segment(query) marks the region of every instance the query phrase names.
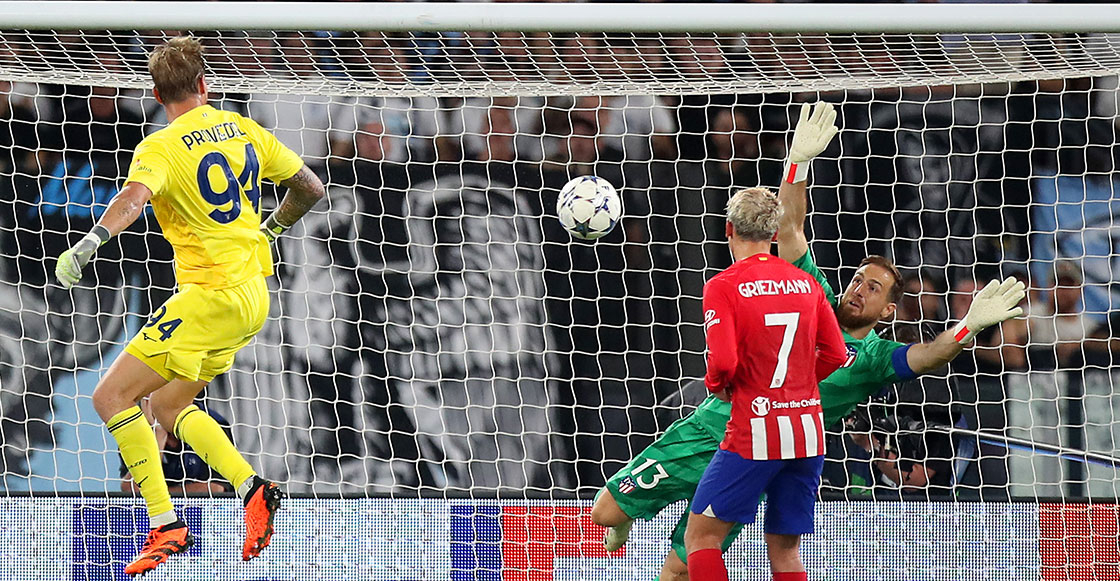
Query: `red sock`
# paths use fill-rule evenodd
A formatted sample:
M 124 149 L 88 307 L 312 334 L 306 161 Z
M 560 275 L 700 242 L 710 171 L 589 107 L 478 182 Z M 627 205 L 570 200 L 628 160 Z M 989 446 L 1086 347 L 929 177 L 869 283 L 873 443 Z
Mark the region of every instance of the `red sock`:
M 714 581 L 728 581 L 728 573 L 722 558 L 721 549 L 701 549 L 688 554 L 688 568 L 689 578 L 693 580 Z
M 807 572 L 803 571 L 801 572 L 773 572 L 773 581 L 808 581 Z

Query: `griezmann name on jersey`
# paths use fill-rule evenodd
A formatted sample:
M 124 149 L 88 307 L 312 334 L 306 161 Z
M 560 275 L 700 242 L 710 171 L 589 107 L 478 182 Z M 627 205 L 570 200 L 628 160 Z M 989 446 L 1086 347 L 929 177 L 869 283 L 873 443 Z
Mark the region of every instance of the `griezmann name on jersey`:
M 260 190 L 263 178 L 277 183 L 296 174 L 303 166 L 302 159 L 254 121 L 243 116 L 204 105 L 193 109 L 178 117 L 167 126 L 144 139 L 136 149 L 126 182 L 138 182 L 153 192 L 151 202 L 157 219 L 175 254 L 177 282 L 217 289 L 235 287 L 257 276 L 273 274 L 271 249 L 260 229 Z
M 755 461 L 813 457 L 824 454 L 824 430 L 818 383 L 846 361 L 846 348 L 836 317 L 819 283 L 810 275 L 776 256 L 758 254 L 738 261 L 706 283 L 703 300 L 708 351 L 705 384 L 712 393 L 728 389 L 731 399 L 731 416 L 721 448 Z

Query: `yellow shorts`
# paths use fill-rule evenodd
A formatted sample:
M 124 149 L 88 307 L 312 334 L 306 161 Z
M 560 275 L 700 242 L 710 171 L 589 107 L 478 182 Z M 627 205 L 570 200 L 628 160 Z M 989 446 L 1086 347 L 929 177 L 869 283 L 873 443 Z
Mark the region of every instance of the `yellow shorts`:
M 125 347 L 125 351 L 138 358 L 168 381 L 175 379 L 208 381 L 230 369 L 233 365 L 235 353 L 243 347 L 261 330 L 269 312 L 269 294 L 265 279 L 262 275 L 235 287 L 215 290 L 192 284 L 181 285 L 180 290 L 154 312 L 144 326 Z

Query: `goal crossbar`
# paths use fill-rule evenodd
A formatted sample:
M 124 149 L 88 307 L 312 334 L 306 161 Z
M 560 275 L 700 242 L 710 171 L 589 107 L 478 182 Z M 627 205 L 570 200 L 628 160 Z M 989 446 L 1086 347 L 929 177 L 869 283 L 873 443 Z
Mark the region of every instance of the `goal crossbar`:
M 720 4 L 631 4 L 613 3 L 572 5 L 567 3 L 329 3 L 295 2 L 289 3 L 223 2 L 219 8 L 201 9 L 198 3 L 162 1 L 148 2 L 77 1 L 42 2 L 0 1 L 0 20 L 5 28 L 30 29 L 93 29 L 116 30 L 164 28 L 191 29 L 288 30 L 368 30 L 430 32 L 451 31 L 590 32 L 618 30 L 646 33 L 717 32 L 822 33 L 826 32 L 877 33 L 927 33 L 940 32 L 983 33 L 1020 32 L 1057 33 L 1083 31 L 1120 32 L 1120 11 L 1102 9 L 1102 5 L 1084 4 Z

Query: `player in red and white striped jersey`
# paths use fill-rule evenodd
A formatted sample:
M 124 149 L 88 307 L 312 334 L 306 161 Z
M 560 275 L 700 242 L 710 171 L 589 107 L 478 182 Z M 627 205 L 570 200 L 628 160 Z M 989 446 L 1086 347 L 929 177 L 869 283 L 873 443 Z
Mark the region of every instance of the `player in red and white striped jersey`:
M 762 187 L 738 191 L 727 204 L 727 235 L 735 263 L 705 284 L 704 301 L 708 356 L 705 386 L 719 397 L 731 401 L 731 416 L 723 441 L 697 487 L 685 537 L 690 578 L 723 581 L 728 577 L 719 547 L 735 523 L 753 523 L 762 492 L 768 497 L 765 527 L 768 552 L 775 581 L 806 580 L 798 551 L 801 534 L 812 532 L 814 507 L 823 463 L 824 431 L 818 382 L 836 370 L 846 360 L 846 348 L 836 317 L 819 283 L 811 275 L 768 252 L 781 212 L 776 196 Z
M 754 460 L 789 459 L 823 455 L 824 432 L 818 382 L 842 364 L 846 357 L 844 342 L 835 316 L 819 284 L 812 276 L 781 259 L 767 254 L 756 254 L 740 260 L 708 282 L 704 294 L 708 344 L 706 386 L 714 393 L 729 391 L 732 403 L 732 413 L 721 448 Z

